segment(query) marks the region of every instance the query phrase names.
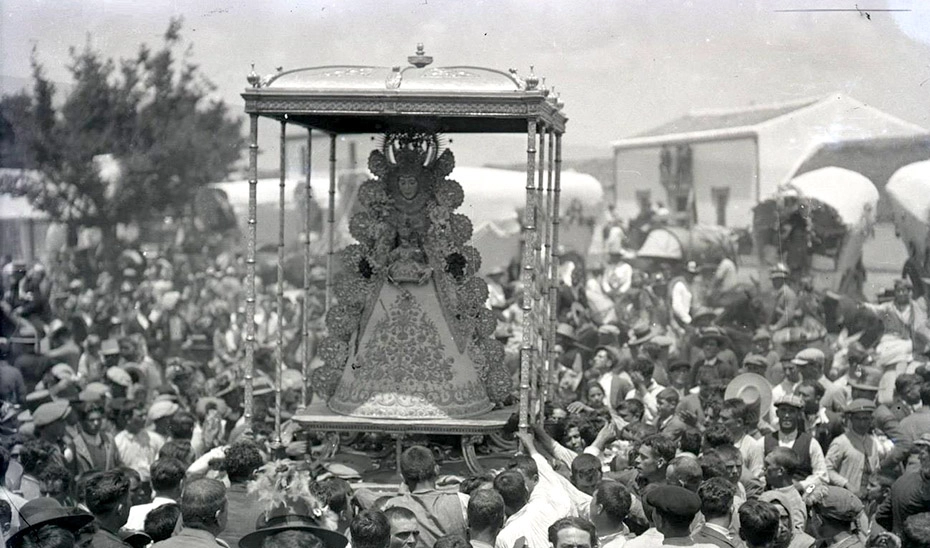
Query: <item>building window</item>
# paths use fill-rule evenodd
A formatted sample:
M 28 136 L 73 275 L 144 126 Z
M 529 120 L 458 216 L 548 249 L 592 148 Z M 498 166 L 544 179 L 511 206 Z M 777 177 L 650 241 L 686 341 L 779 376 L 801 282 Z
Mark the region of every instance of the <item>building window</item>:
M 712 200 L 715 208 L 717 225 L 722 226 L 727 226 L 726 217 L 726 213 L 730 191 L 730 187 L 715 187 L 711 189 L 712 195 Z
M 636 190 L 635 193 L 636 200 L 640 207 L 640 211 L 647 211 L 651 209 L 652 205 L 651 194 L 651 190 Z

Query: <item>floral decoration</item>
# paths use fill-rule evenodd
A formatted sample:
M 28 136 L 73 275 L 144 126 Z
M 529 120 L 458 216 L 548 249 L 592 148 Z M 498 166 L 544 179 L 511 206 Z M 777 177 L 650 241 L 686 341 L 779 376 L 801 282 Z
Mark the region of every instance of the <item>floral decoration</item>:
M 468 216 L 454 212 L 464 202 L 464 191 L 459 183 L 447 178 L 454 168 L 454 158 L 451 151 L 445 149 L 440 155 L 437 135 L 416 131 L 387 134 L 382 149 L 372 151 L 367 165 L 375 177 L 361 184 L 358 194 L 359 211 L 353 214 L 349 224 L 350 233 L 359 243 L 348 246 L 340 253 L 346 276 L 336 283 L 336 303 L 325 316 L 330 338 L 320 348 L 325 365 L 314 372 L 314 388 L 328 397 L 336 391 L 342 370 L 351 355 L 347 343 L 368 319 L 364 307 L 381 281 L 386 278 L 396 257 L 397 241 L 411 241 L 411 236 L 420 238 L 419 245 L 432 272 L 454 333 L 465 336 L 470 354 L 481 354 L 472 360 L 483 368 L 482 377 L 492 401 L 499 403 L 510 393 L 509 376 L 503 363 L 503 351 L 498 351 L 491 336 L 496 326 L 493 314 L 484 307 L 489 294 L 486 283 L 477 277 L 481 264 L 480 252 L 466 244 L 472 236 L 473 226 Z M 418 184 L 417 209 L 406 206 L 405 214 L 397 214 L 398 185 L 403 174 L 415 176 Z

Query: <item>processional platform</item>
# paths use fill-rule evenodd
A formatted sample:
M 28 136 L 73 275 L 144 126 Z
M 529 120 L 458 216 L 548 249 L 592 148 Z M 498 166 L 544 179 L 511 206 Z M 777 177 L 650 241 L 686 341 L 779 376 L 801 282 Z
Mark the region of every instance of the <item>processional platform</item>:
M 325 364 L 311 372 L 311 344 L 303 344 L 301 401 L 307 404 L 314 393 L 322 396 L 296 413 L 294 421 L 320 432 L 381 432 L 400 438 L 414 434 L 460 435 L 464 459 L 472 472 L 481 470 L 473 446 L 487 435 L 501 447 L 501 431 L 516 411 L 521 430 L 530 427 L 531 410 L 547 398 L 549 370 L 555 362 L 555 332 L 559 261 L 559 205 L 562 141 L 567 120 L 560 100 L 532 71 L 524 80 L 512 69 L 506 71 L 470 66 L 434 67 L 420 44 L 416 54 L 407 58 L 409 67 L 325 66 L 283 71 L 263 77 L 253 71 L 248 78 L 250 86 L 242 95 L 250 121 L 246 318 L 246 357 L 244 365 L 244 419 L 251 424 L 255 359 L 256 247 L 259 117 L 280 122 L 280 211 L 285 208 L 286 128 L 293 125 L 307 129 L 306 195 L 311 196 L 313 130 L 330 136 L 326 270 L 326 337 L 316 349 Z M 460 133 L 526 134 L 526 203 L 521 228 L 526 242 L 521 259 L 522 313 L 518 384 L 504 365 L 504 349 L 492 336 L 497 321 L 486 306 L 487 286 L 480 276 L 480 255 L 467 242 L 473 233 L 470 219 L 453 211 L 462 204 L 462 187 L 448 178 L 455 162 L 438 135 Z M 359 242 L 337 251 L 334 246 L 337 135 L 384 134 L 383 146 L 369 157 L 369 170 L 376 176 L 359 187 L 359 200 L 364 207 L 349 220 L 349 232 Z M 310 341 L 310 237 L 305 239 L 303 340 Z M 280 318 L 285 316 L 283 276 L 285 229 L 283 212 L 279 220 L 277 300 Z M 281 433 L 281 368 L 275 368 L 275 436 Z M 413 333 L 404 317 L 414 313 L 421 323 L 439 326 Z M 278 330 L 275 361 L 284 363 L 284 327 Z M 520 405 L 485 411 L 509 401 L 517 388 Z M 408 404 L 406 410 L 395 409 L 392 398 Z M 309 234 L 309 211 L 305 231 Z
M 483 441 L 484 436 L 494 436 L 499 435 L 517 408 L 512 406 L 493 410 L 479 416 L 467 418 L 427 419 L 400 419 L 359 417 L 340 414 L 330 410 L 324 401 L 316 401 L 307 407 L 298 411 L 291 419 L 306 428 L 321 432 L 352 433 L 376 432 L 390 435 L 398 440 L 396 452 L 398 459 L 402 448 L 400 441 L 403 437 L 413 435 L 452 435 L 459 436 L 464 461 L 469 470 L 474 474 L 480 474 L 483 470 L 475 452 L 475 445 Z

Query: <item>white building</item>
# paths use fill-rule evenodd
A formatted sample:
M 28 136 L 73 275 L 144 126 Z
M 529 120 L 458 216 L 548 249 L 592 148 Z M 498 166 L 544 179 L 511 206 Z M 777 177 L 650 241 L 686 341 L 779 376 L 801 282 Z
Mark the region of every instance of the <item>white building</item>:
M 752 221 L 752 208 L 793 177 L 806 159 L 825 144 L 866 139 L 925 135 L 926 129 L 902 120 L 841 94 L 787 103 L 728 109 L 696 111 L 637 135 L 614 142 L 615 179 L 613 191 L 618 213 L 623 218 L 634 218 L 644 205 L 663 202 L 680 223 L 696 222 L 736 227 L 749 227 Z

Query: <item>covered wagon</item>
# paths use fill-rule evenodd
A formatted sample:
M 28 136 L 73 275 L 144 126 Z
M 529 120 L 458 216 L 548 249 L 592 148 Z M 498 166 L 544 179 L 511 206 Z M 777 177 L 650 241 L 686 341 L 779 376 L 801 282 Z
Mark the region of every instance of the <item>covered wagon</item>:
M 836 167 L 826 167 L 797 176 L 785 185 L 773 196 L 763 201 L 754 209 L 753 230 L 754 245 L 763 267 L 768 267 L 778 262 L 786 263 L 795 280 L 810 275 L 816 289 L 831 290 L 854 297 L 861 296 L 865 273 L 862 263 L 862 249 L 865 239 L 872 233 L 879 192 L 869 179 L 859 173 Z

